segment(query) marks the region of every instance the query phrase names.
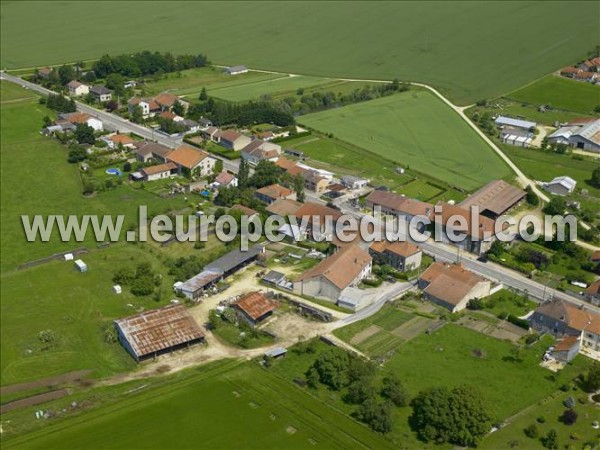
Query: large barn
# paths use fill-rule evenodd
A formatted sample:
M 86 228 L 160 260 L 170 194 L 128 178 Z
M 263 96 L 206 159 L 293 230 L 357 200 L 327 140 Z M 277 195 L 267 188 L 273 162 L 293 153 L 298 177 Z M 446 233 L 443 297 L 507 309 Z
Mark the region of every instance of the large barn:
M 138 363 L 139 362 L 204 341 L 204 335 L 199 326 L 191 316 L 183 305 L 171 305 L 166 307 L 144 312 L 114 321 L 117 330 L 119 341 Z
M 513 186 L 502 180 L 494 180 L 489 183 L 465 199 L 459 206 L 466 209 L 469 209 L 474 206 L 478 207 L 481 215 L 494 219 L 497 218 L 522 201 L 526 194 L 526 192 Z

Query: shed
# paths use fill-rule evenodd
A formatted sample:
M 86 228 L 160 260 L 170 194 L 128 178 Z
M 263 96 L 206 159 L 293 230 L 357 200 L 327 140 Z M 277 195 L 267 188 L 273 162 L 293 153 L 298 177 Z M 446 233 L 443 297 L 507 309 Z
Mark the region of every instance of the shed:
M 79 259 L 75 261 L 75 265 L 78 270 L 83 273 L 83 272 L 87 272 L 87 264 L 83 261 L 80 259 Z
M 264 354 L 265 357 L 274 358 L 279 358 L 285 356 L 287 353 L 287 349 L 282 347 L 277 347 L 266 351 Z
M 119 284 L 113 286 L 113 290 L 115 294 L 121 294 L 122 292 L 122 288 Z
M 71 253 L 66 253 L 64 256 L 65 261 L 72 261 L 74 259 L 74 255 Z
M 262 277 L 262 281 L 263 281 L 270 284 L 277 285 L 283 281 L 285 280 L 285 274 L 282 273 L 277 271 L 271 270 L 266 275 Z
M 507 117 L 503 116 L 496 117 L 495 124 L 496 126 L 501 128 L 507 126 L 524 130 L 530 130 L 538 125 L 534 122 Z

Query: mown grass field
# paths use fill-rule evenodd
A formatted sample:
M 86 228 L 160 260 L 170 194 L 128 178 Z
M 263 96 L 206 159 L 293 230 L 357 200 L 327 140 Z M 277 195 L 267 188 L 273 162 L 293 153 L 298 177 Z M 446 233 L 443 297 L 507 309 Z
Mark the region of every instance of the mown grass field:
M 205 86 L 208 92 L 213 89 L 221 89 L 276 79 L 284 77 L 282 75 L 251 71 L 247 73 L 233 76 L 227 75 L 222 68 L 214 67 L 205 67 L 182 71 L 178 73 L 165 74 L 160 80 L 148 82 L 143 88 L 150 94 L 157 94 L 164 91 L 168 91 L 188 98 L 193 101 Z
M 202 374 L 212 366 L 200 370 L 199 374 L 159 388 L 152 388 L 124 397 L 121 401 L 55 424 L 36 432 L 3 443 L 3 448 L 58 449 L 90 448 L 136 449 L 157 448 L 215 448 L 226 449 L 241 448 L 272 449 L 393 448 L 387 441 L 328 405 L 303 392 L 296 386 L 250 363 L 235 367 L 230 363 L 224 369 Z
M 259 98 L 263 95 L 268 95 L 275 96 L 290 93 L 295 94 L 297 89 L 302 88 L 302 89 L 314 87 L 330 83 L 330 79 L 324 78 L 301 76 L 289 76 L 272 79 L 252 82 L 240 85 L 229 87 L 208 89 L 208 93 L 212 96 L 225 100 L 232 101 L 245 101 Z
M 586 115 L 592 115 L 596 107 L 600 106 L 600 87 L 590 83 L 573 80 L 563 77 L 550 75 L 507 95 L 509 98 L 535 105 L 550 105 L 555 108 L 567 110 Z
M 458 103 L 467 104 L 482 98 L 493 98 L 582 58 L 597 42 L 599 4 L 592 2 L 389 2 L 378 4 L 375 9 L 370 2 L 322 3 L 306 2 L 170 2 L 122 3 L 116 8 L 94 8 L 94 20 L 89 20 L 90 3 L 64 3 L 52 1 L 36 4 L 33 15 L 31 4 L 20 2 L 3 2 L 1 14 L 1 67 L 6 68 L 30 67 L 97 58 L 108 51 L 115 53 L 149 49 L 177 53 L 206 53 L 214 63 L 229 65 L 243 64 L 255 68 L 315 76 L 420 81 L 437 86 Z M 564 23 L 577 23 L 577 33 L 573 33 Z M 123 32 L 133 24 L 136 33 Z M 169 30 L 157 37 L 157 29 Z M 237 34 L 226 30 L 244 30 Z M 53 39 L 39 39 L 50 35 Z
M 455 113 L 432 94 L 425 91 L 410 91 L 374 100 L 307 115 L 300 117 L 300 123 L 326 133 L 331 133 L 338 138 L 395 162 L 400 166 L 410 168 L 449 184 L 470 191 L 474 190 L 490 180 L 498 178 L 512 178 L 509 169 L 495 153 Z M 369 157 L 366 153 L 361 161 Z

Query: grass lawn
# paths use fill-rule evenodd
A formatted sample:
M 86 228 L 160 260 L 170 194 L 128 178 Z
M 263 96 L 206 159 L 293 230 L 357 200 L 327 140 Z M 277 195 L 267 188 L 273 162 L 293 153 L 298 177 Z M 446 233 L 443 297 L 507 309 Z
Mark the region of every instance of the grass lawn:
M 245 330 L 224 321 L 218 324 L 220 325 L 212 332 L 220 339 L 230 345 L 247 349 L 261 347 L 269 345 L 274 342 L 274 338 L 266 333 L 256 330 L 256 334 L 254 336 L 252 331 L 247 329 Z M 245 337 L 242 337 L 242 332 L 245 332 Z
M 550 377 L 551 372 L 539 366 L 542 354 L 553 340 L 544 339 L 530 349 L 520 351 L 520 361 L 515 361 L 514 345 L 453 324 L 449 324 L 429 335 L 423 334 L 411 341 L 409 345 L 399 347 L 395 356 L 391 358 L 385 367 L 399 377 L 411 391 L 415 393 L 432 386 L 442 385 L 453 386 L 464 384 L 476 386 L 481 390 L 490 412 L 494 418 L 503 419 L 540 400 L 580 373 L 587 359 L 579 355 L 574 361 L 574 365 L 567 366 L 559 375 L 557 380 L 553 381 Z M 474 356 L 474 350 L 482 350 L 484 357 Z
M 536 303 L 515 293 L 505 289 L 503 289 L 484 299 L 484 310 L 488 311 L 496 316 L 502 313 L 512 314 L 518 317 L 523 316 L 537 307 Z
M 479 446 L 483 449 L 509 448 L 511 443 L 518 443 L 517 448 L 538 449 L 543 450 L 544 448 L 540 440 L 527 437 L 522 430 L 535 423 L 541 436 L 545 436 L 552 428 L 556 431 L 558 436 L 558 448 L 584 448 L 585 442 L 596 441 L 600 438 L 600 432 L 591 427 L 592 422 L 598 419 L 599 412 L 598 407 L 590 403 L 581 404 L 579 401 L 574 408 L 578 415 L 576 423 L 570 426 L 566 425 L 558 419 L 566 409 L 563 403 L 566 398 L 570 396 L 576 399 L 586 395 L 581 391 L 567 393 L 558 391 L 554 397 L 537 403 L 512 420 L 508 426 L 486 437 Z M 543 423 L 537 422 L 537 418 L 543 416 L 547 420 Z
M 466 190 L 474 190 L 490 180 L 498 178 L 512 178 L 509 169 L 493 151 L 455 113 L 432 94 L 425 91 L 411 91 L 340 108 L 302 116 L 299 121 L 303 124 L 323 132 L 333 133 L 337 138 L 367 150 L 360 161 L 368 158 L 368 153 L 374 153 L 394 162 L 398 165 L 411 168 L 439 180 Z
M 350 342 L 352 338 L 361 332 L 374 325 L 379 327 L 388 332 L 392 331 L 399 326 L 411 319 L 413 315 L 398 308 L 396 304 L 390 303 L 386 303 L 376 314 L 364 320 L 359 321 L 334 331 L 334 335 L 347 342 Z
M 576 81 L 563 77 L 550 75 L 507 95 L 508 97 L 519 101 L 537 105 L 545 105 L 549 104 L 556 108 L 562 109 L 588 115 L 593 114 L 594 108 L 600 105 L 600 87 L 594 85 L 590 83 Z
M 331 79 L 303 76 L 290 76 L 272 79 L 250 82 L 245 84 L 229 87 L 208 89 L 208 93 L 212 96 L 225 100 L 232 101 L 244 101 L 256 99 L 263 95 L 270 95 L 275 96 L 288 94 L 295 95 L 298 88 L 309 88 L 330 83 Z
M 575 8 L 571 2 L 384 2 L 375 8 L 369 2 L 317 3 L 304 1 L 275 3 L 170 2 L 167 9 L 162 3 L 124 3 L 115 11 L 109 8 L 95 11 L 95 21 L 88 21 L 89 9 L 86 3 L 75 4 L 53 1 L 36 4 L 34 15 L 29 3 L 9 2 L 2 5 L 0 43 L 2 68 L 30 67 L 97 58 L 109 51 L 114 54 L 145 50 L 167 51 L 173 53 L 206 53 L 215 64 L 231 65 L 242 64 L 253 68 L 327 77 L 416 80 L 437 86 L 459 103 L 468 104 L 482 98 L 494 98 L 579 59 L 597 43 L 598 25 L 598 5 L 593 2 L 578 2 Z M 121 32 L 133 18 L 146 26 L 132 35 Z M 576 23 L 578 31 L 574 33 L 564 23 Z M 170 30 L 157 39 L 156 28 Z M 231 30 L 244 30 L 240 33 L 224 32 L 223 23 Z M 45 41 L 39 36 L 53 36 Z
M 214 365 L 195 370 L 192 375 L 163 386 L 154 387 L 123 397 L 118 401 L 80 415 L 70 420 L 61 421 L 33 433 L 4 442 L 3 448 L 53 448 L 70 449 L 86 447 L 124 449 L 139 448 L 197 448 L 200 442 L 202 447 L 227 449 L 240 447 L 261 449 L 350 448 L 392 448 L 387 441 L 328 405 L 308 395 L 289 382 L 276 376 L 252 363 L 229 363 L 220 370 L 211 370 Z M 111 430 L 105 433 L 96 433 L 100 429 Z
M 2 206 L 0 214 L 2 223 L 0 235 L 2 245 L 1 266 L 4 272 L 22 263 L 83 246 L 93 248 L 97 245 L 90 232 L 84 242 L 62 242 L 56 232 L 49 242 L 26 242 L 20 216 L 41 214 L 45 216 L 50 214 L 69 215 L 98 214 L 125 215 L 124 229 L 137 225 L 138 205 L 147 205 L 150 214 L 181 209 L 187 205 L 183 198 L 163 199 L 143 189 L 134 189 L 126 183 L 116 188 L 86 198 L 81 194 L 82 186 L 77 166 L 67 163 L 67 150 L 57 141 L 39 134 L 43 116 L 52 116 L 52 112 L 39 105 L 35 99 L 1 104 L 1 169 Z M 15 89 L 13 84 L 2 81 L 0 85 L 1 92 L 7 92 L 18 98 L 26 98 L 29 91 L 20 88 Z
M 429 200 L 438 196 L 444 193 L 444 190 L 425 181 L 421 180 L 415 180 L 403 186 L 398 191 L 403 194 L 411 198 L 417 198 L 423 200 Z

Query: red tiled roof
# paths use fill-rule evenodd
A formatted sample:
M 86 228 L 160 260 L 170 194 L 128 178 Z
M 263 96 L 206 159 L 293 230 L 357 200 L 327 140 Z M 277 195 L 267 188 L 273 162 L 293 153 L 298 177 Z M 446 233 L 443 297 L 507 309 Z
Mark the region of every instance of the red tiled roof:
M 125 145 L 134 143 L 136 141 L 129 136 L 121 134 L 117 134 L 110 136 L 109 139 L 116 144 L 120 144 Z
M 436 262 L 429 267 L 418 279 L 429 283 L 425 290 L 429 294 L 449 304 L 456 305 L 462 301 L 465 297 L 478 283 L 486 281 L 485 279 L 467 270 L 460 264 L 453 264 L 453 265 Z
M 385 241 L 378 241 L 373 243 L 370 248 L 378 253 L 382 253 L 386 251 L 400 256 L 407 257 L 414 255 L 420 251 L 419 247 L 409 242 L 403 241 L 397 241 L 393 242 Z
M 248 293 L 242 296 L 235 302 L 231 305 L 238 308 L 254 320 L 257 320 L 266 314 L 275 310 L 275 306 L 273 302 L 266 297 L 262 292 L 254 292 Z
M 256 192 L 264 196 L 268 197 L 272 199 L 286 198 L 294 193 L 294 191 L 278 184 L 274 184 L 272 185 L 266 186 L 257 190 Z
M 215 181 L 218 183 L 222 185 L 227 185 L 232 182 L 235 178 L 235 175 L 232 174 L 224 170 L 216 177 Z
M 349 286 L 358 276 L 372 260 L 371 256 L 357 245 L 351 245 L 341 248 L 338 252 L 327 258 L 317 265 L 302 274 L 297 280 L 300 281 L 322 276 L 328 280 L 338 288 L 342 290 Z
M 175 150 L 168 154 L 167 159 L 175 163 L 176 164 L 189 169 L 193 169 L 195 167 L 203 160 L 209 156 L 206 152 L 199 150 L 187 145 L 182 145 Z
M 147 176 L 174 170 L 178 168 L 177 167 L 174 163 L 170 162 L 166 163 L 153 166 L 143 168 L 141 171 Z
M 163 92 L 152 99 L 157 103 L 157 104 L 162 106 L 169 107 L 173 106 L 179 99 L 180 98 L 175 95 L 171 94 L 172 93 Z

